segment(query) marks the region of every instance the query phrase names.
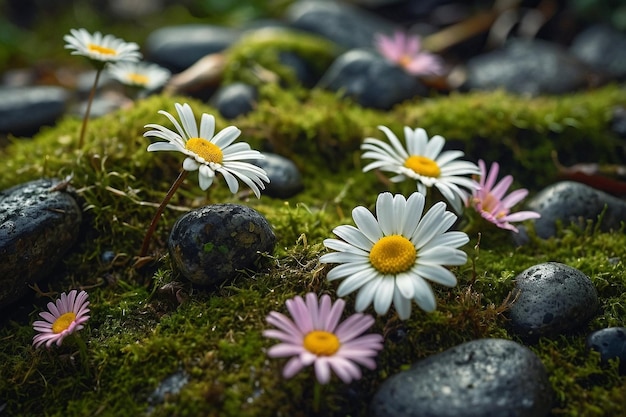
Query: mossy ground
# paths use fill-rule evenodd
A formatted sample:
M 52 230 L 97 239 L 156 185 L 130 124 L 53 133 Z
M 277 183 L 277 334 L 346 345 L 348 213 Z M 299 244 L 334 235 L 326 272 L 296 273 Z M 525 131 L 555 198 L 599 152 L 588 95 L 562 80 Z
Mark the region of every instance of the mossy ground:
M 329 267 L 319 264 L 323 238 L 331 237 L 334 226 L 351 222 L 350 213 L 357 204 L 372 207 L 380 191 L 412 193 L 414 184 L 391 184 L 374 173 L 362 173 L 359 146 L 365 136 L 382 137 L 375 127 L 382 123 L 400 134 L 402 125 L 425 127 L 430 134 L 443 134 L 454 147 L 465 149 L 469 159 L 500 160 L 504 171 L 516 176 L 516 185 L 536 190 L 556 180 L 556 170 L 549 156 L 554 149 L 569 162 L 617 162 L 624 150 L 608 128 L 612 106 L 626 102 L 623 88 L 614 86 L 562 97 L 526 99 L 499 92 L 459 94 L 407 102 L 388 112 L 363 109 L 332 93 L 315 90 L 284 90 L 273 84 L 262 88 L 260 101 L 254 112 L 233 121 L 255 149 L 274 151 L 294 159 L 304 175 L 305 191 L 286 201 L 263 196 L 258 200 L 244 190 L 233 196 L 220 180 L 206 192 L 201 192 L 192 173 L 176 194 L 159 224 L 151 249 L 157 260 L 138 271 L 132 265 L 155 208 L 179 172 L 183 156 L 173 153 L 147 153 L 144 124 L 167 122 L 158 109 L 174 112 L 173 102 L 190 102 L 196 113 L 216 113 L 211 107 L 188 98 L 156 96 L 135 103 L 133 107 L 90 121 L 84 150 L 74 150 L 81 121 L 69 117 L 31 139 L 16 139 L 0 153 L 3 168 L 0 189 L 44 176 L 69 177 L 86 215 L 80 240 L 35 294 L 4 313 L 0 328 L 0 405 L 7 416 L 137 416 L 148 412 L 148 397 L 165 377 L 183 369 L 191 378 L 181 392 L 152 407 L 151 416 L 312 416 L 314 384 L 310 368 L 288 381 L 279 375 L 285 361 L 268 359 L 264 351 L 275 342 L 262 337 L 266 315 L 272 310 L 285 312 L 284 300 L 311 291 L 333 294 L 337 284 L 324 280 Z M 554 391 L 553 416 L 616 416 L 624 413 L 626 378 L 618 375 L 616 363 L 601 365 L 597 354 L 586 350 L 584 342 L 589 331 L 610 326 L 625 326 L 626 309 L 626 238 L 622 230 L 603 234 L 591 225 L 583 230 L 564 226 L 555 239 L 541 240 L 531 235 L 531 243 L 516 248 L 506 233 L 485 223 L 469 235 L 468 264 L 453 269 L 460 283 L 453 289 L 435 287 L 439 309 L 430 315 L 415 309 L 411 319 L 401 323 L 392 313 L 377 319 L 374 330 L 386 336 L 376 371 L 364 371 L 364 379 L 347 386 L 335 380 L 322 391 L 321 416 L 365 416 L 368 400 L 382 380 L 417 360 L 466 341 L 484 337 L 518 338 L 508 331 L 506 313 L 514 277 L 528 267 L 546 261 L 563 262 L 588 274 L 598 291 L 602 307 L 594 319 L 576 333 L 541 340 L 530 345 L 547 368 Z M 274 253 L 261 257 L 255 271 L 243 271 L 219 288 L 193 288 L 171 269 L 165 244 L 173 222 L 186 210 L 215 202 L 236 202 L 251 206 L 267 217 L 279 239 Z M 71 339 L 58 348 L 33 350 L 31 325 L 47 302 L 71 288 L 85 288 L 90 294 L 91 319 L 80 335 L 88 345 L 84 363 Z M 101 257 L 106 250 L 115 253 L 113 261 Z M 217 116 L 218 129 L 231 124 Z M 352 311 L 354 296 L 348 296 L 347 313 Z

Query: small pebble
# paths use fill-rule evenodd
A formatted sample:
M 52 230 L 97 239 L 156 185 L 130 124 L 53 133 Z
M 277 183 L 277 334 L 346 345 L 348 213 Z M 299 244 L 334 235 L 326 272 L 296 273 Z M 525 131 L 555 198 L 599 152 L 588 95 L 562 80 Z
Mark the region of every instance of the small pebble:
M 164 67 L 175 73 L 181 72 L 191 66 L 203 57 L 209 54 L 223 51 L 239 39 L 240 31 L 223 26 L 203 24 L 184 25 L 164 27 L 156 30 L 147 37 L 145 48 L 145 54 L 147 59 Z
M 599 352 L 603 363 L 605 363 L 609 360 L 614 359 L 619 359 L 619 370 L 620 374 L 626 374 L 626 327 L 610 327 L 593 332 L 588 337 L 586 343 L 588 348 Z
M 303 185 L 301 173 L 293 161 L 280 155 L 271 153 L 263 152 L 265 159 L 255 160 L 250 162 L 264 169 L 270 180 L 262 194 L 277 198 L 289 198 L 295 195 L 303 189 Z
M 522 337 L 535 340 L 538 336 L 556 336 L 585 325 L 596 313 L 599 303 L 596 290 L 588 276 L 576 269 L 564 264 L 555 262 L 548 262 L 530 267 L 516 276 L 514 294 L 516 298 L 508 313 L 513 330 Z
M 14 303 L 30 291 L 29 286 L 46 278 L 61 260 L 77 239 L 82 218 L 82 211 L 72 195 L 65 191 L 51 189 L 60 182 L 52 179 L 40 179 L 12 187 L 0 192 L 0 266 L 0 307 Z
M 562 94 L 575 91 L 586 86 L 588 73 L 584 66 L 566 50 L 558 45 L 541 40 L 526 40 L 516 39 L 506 43 L 504 47 L 472 58 L 467 62 L 467 79 L 463 87 L 465 89 L 490 90 L 502 88 L 510 92 L 534 96 L 542 94 Z
M 220 87 L 212 98 L 213 103 L 223 117 L 227 119 L 232 119 L 250 112 L 255 108 L 258 96 L 257 89 L 253 86 L 238 82 Z
M 180 217 L 173 227 L 168 242 L 169 253 L 176 268 L 182 275 L 195 284 L 206 286 L 218 285 L 234 277 L 238 271 L 255 268 L 255 263 L 263 252 L 272 253 L 276 242 L 276 238 L 269 223 L 260 213 L 250 207 L 234 204 L 215 204 L 196 209 Z
M 64 112 L 69 99 L 69 94 L 64 88 L 53 86 L 30 86 L 26 87 L 0 87 L 0 133 L 8 133 L 18 136 L 31 136 L 38 132 L 42 126 L 53 125 Z
M 352 98 L 362 106 L 387 110 L 402 101 L 428 93 L 426 87 L 415 77 L 407 73 L 395 64 L 389 62 L 378 54 L 372 51 L 363 49 L 353 49 L 341 55 L 334 61 L 318 83 L 319 88 L 340 92 L 345 96 Z
M 556 224 L 560 221 L 564 227 L 568 227 L 572 222 L 582 228 L 586 227 L 587 221 L 596 222 L 601 214 L 602 220 L 600 227 L 602 231 L 618 230 L 626 219 L 626 201 L 620 199 L 582 183 L 570 181 L 561 181 L 545 188 L 526 203 L 527 209 L 541 213 L 541 218 L 534 220 L 534 228 L 538 236 L 542 238 L 548 238 L 556 235 L 557 228 Z
M 544 366 L 538 357 L 529 349 L 513 341 L 501 339 L 478 339 L 454 347 L 416 362 L 411 368 L 393 375 L 381 384 L 370 405 L 370 417 L 540 417 L 549 415 L 552 402 L 551 386 Z

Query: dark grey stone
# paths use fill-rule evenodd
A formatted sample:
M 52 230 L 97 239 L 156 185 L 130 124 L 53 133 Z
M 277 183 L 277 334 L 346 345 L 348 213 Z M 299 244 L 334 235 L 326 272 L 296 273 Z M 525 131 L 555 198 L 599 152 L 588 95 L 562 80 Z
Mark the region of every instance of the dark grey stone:
M 383 382 L 374 396 L 370 406 L 370 416 L 375 417 L 543 417 L 550 412 L 552 400 L 551 387 L 543 364 L 531 350 L 513 341 L 501 339 L 478 339 L 457 346 L 417 362 L 408 370 L 395 374 Z
M 68 92 L 63 87 L 49 86 L 29 86 L 25 87 L 0 87 L 0 133 L 8 133 L 18 136 L 31 136 L 38 132 L 42 126 L 53 125 L 65 111 L 69 96 Z
M 527 202 L 527 209 L 541 213 L 541 218 L 534 220 L 534 227 L 538 237 L 545 238 L 555 236 L 558 221 L 566 228 L 573 223 L 584 228 L 588 221 L 597 222 L 599 216 L 602 215 L 600 229 L 604 231 L 617 230 L 621 227 L 621 222 L 626 221 L 626 202 L 618 198 L 579 182 L 563 181 L 548 186 Z
M 244 115 L 253 110 L 256 105 L 258 94 L 256 88 L 253 86 L 239 82 L 237 82 L 220 87 L 215 94 L 212 100 L 213 103 L 223 117 L 227 119 L 232 119 L 241 115 Z
M 263 192 L 263 195 L 279 198 L 288 198 L 294 196 L 303 189 L 301 173 L 293 161 L 280 155 L 264 152 L 265 159 L 249 161 L 252 163 L 264 169 L 267 174 L 270 181 Z
M 172 229 L 168 242 L 169 253 L 177 270 L 194 284 L 209 286 L 218 285 L 234 277 L 240 270 L 253 269 L 262 252 L 272 253 L 276 238 L 267 220 L 253 208 L 235 204 L 215 204 L 196 209 L 180 217 Z
M 75 242 L 78 237 L 82 214 L 80 207 L 72 196 L 67 192 L 50 190 L 60 181 L 49 179 L 41 179 L 19 185 L 0 192 L 0 307 L 12 304 L 29 291 L 28 285 L 38 282 L 47 276 Z
M 593 332 L 588 337 L 586 343 L 588 348 L 592 349 L 599 352 L 601 357 L 601 361 L 604 363 L 612 359 L 619 359 L 619 370 L 621 374 L 626 374 L 626 327 L 610 327 Z
M 188 68 L 204 56 L 213 53 L 220 52 L 227 48 L 239 39 L 240 31 L 226 27 L 204 24 L 192 24 L 186 25 L 166 27 L 158 29 L 148 36 L 145 47 L 147 59 L 160 65 L 175 73 L 180 72 Z
M 515 300 L 508 312 L 512 329 L 523 338 L 534 340 L 540 336 L 555 336 L 582 327 L 596 314 L 599 304 L 596 290 L 589 277 L 580 271 L 567 265 L 555 262 L 548 262 L 530 267 L 515 277 Z
M 559 45 L 540 40 L 527 40 L 513 39 L 505 44 L 504 48 L 489 52 L 470 59 L 467 64 L 467 79 L 463 86 L 464 89 L 490 90 L 502 88 L 510 92 L 534 96 L 541 94 L 561 94 L 571 92 L 586 86 L 588 73 L 585 67 L 575 58 Z
M 374 14 L 343 2 L 311 0 L 301 0 L 292 4 L 286 11 L 286 19 L 295 28 L 317 34 L 336 43 L 348 49 L 355 48 L 366 48 L 373 47 L 373 35 L 378 32 L 390 34 L 394 29 L 394 24 Z
M 341 91 L 343 95 L 353 99 L 362 106 L 386 110 L 403 101 L 427 93 L 426 87 L 414 77 L 408 74 L 399 67 L 372 51 L 363 49 L 354 49 L 343 54 L 335 60 L 319 82 L 318 87 L 334 91 Z
M 587 64 L 595 70 L 612 78 L 622 80 L 626 78 L 626 34 L 607 25 L 598 24 L 589 27 L 576 36 L 570 48 L 571 53 L 583 62 Z

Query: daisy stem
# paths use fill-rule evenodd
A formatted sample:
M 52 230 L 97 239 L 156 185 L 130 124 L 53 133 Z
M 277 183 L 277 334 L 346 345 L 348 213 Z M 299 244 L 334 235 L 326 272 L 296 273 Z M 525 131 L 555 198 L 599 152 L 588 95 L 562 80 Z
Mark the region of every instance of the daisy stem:
M 94 99 L 97 86 L 102 70 L 102 68 L 97 68 L 96 73 L 95 79 L 89 96 L 87 106 L 84 116 L 79 138 L 78 149 L 82 149 L 84 142 L 84 138 L 89 117 L 93 100 Z
M 82 365 L 84 369 L 85 373 L 86 372 L 88 376 L 90 372 L 89 369 L 89 365 L 87 353 L 87 347 L 85 342 L 77 333 L 73 333 L 74 339 L 74 340 L 76 344 L 78 347 Z
M 189 172 L 183 169 L 180 173 L 175 181 L 172 185 L 161 203 L 158 208 L 156 213 L 151 222 L 144 239 L 139 256 L 141 258 L 146 256 L 150 242 L 152 236 L 156 228 L 156 226 L 165 208 L 169 202 L 175 192 L 179 188 Z
M 320 406 L 321 402 L 321 390 L 322 386 L 316 379 L 314 384 L 313 399 L 313 410 L 316 414 L 319 413 Z

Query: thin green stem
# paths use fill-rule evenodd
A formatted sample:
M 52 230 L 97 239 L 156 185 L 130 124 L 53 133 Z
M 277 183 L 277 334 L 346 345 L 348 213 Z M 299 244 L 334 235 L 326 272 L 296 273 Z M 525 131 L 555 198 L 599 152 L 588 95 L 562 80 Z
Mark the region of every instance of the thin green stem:
M 172 185 L 168 192 L 159 206 L 156 213 L 152 220 L 145 236 L 139 256 L 141 258 L 146 256 L 150 242 L 152 236 L 156 228 L 156 226 L 165 208 L 169 202 L 175 192 L 179 188 L 189 172 L 183 169 L 175 181 Z
M 93 100 L 94 99 L 97 86 L 100 76 L 103 67 L 99 67 L 96 71 L 95 79 L 89 96 L 86 110 L 84 116 L 79 138 L 78 149 L 82 149 L 84 142 L 84 138 L 89 117 Z
M 79 354 L 81 359 L 81 363 L 85 372 L 89 375 L 90 374 L 89 363 L 87 352 L 87 347 L 85 342 L 79 334 L 75 332 L 72 336 L 79 350 Z
M 316 414 L 319 413 L 320 409 L 321 401 L 321 391 L 322 387 L 320 383 L 316 379 L 314 383 L 313 400 L 313 410 Z

